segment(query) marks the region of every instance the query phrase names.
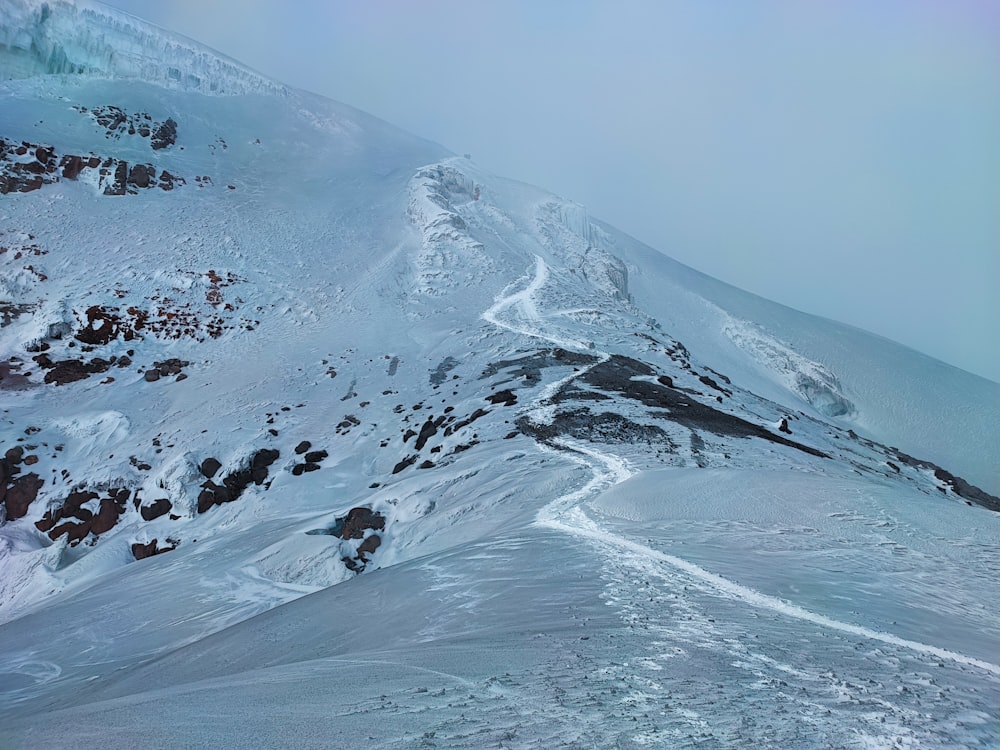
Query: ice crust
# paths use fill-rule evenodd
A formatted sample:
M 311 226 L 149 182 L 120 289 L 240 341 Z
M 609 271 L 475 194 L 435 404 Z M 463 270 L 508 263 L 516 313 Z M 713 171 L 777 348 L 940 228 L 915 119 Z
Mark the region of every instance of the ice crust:
M 5 0 L 0 7 L 0 78 L 6 79 L 45 75 L 82 75 L 141 80 L 169 87 L 220 95 L 255 93 L 284 94 L 285 87 L 214 51 L 182 36 L 168 32 L 128 14 L 91 0 Z

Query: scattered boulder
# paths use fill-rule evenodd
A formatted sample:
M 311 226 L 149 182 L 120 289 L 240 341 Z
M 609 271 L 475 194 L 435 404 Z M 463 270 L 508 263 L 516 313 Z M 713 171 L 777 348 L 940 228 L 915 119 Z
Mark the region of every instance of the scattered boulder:
M 309 441 L 301 441 L 295 449 L 295 452 L 300 455 L 304 453 L 303 462 L 296 464 L 292 467 L 291 471 L 294 476 L 301 476 L 303 473 L 316 471 L 321 468 L 319 464 L 329 456 L 327 450 L 309 451 L 311 444 Z
M 82 343 L 97 346 L 106 344 L 118 338 L 122 330 L 122 320 L 113 309 L 109 309 L 99 305 L 94 305 L 86 310 L 86 324 L 75 334 L 74 338 Z
M 108 360 L 98 358 L 88 361 L 76 359 L 53 361 L 44 353 L 32 358 L 42 369 L 47 371 L 43 381 L 48 384 L 62 385 L 88 378 L 93 374 L 104 373 L 115 364 L 115 358 Z
M 175 144 L 177 133 L 177 123 L 171 118 L 169 118 L 155 129 L 151 138 L 151 146 L 153 150 L 161 150 Z
M 368 559 L 364 556 L 367 554 L 373 554 L 381 545 L 381 540 L 380 536 L 376 534 L 372 534 L 363 540 L 357 551 L 357 557 L 363 561 L 368 563 Z
M 429 417 L 422 426 L 416 440 L 415 447 L 418 451 L 422 449 L 428 440 L 437 433 L 437 426 L 434 421 L 433 417 Z
M 408 456 L 398 462 L 394 467 L 391 473 L 394 475 L 399 473 L 416 462 L 419 457 L 419 454 L 415 454 Z
M 137 542 L 131 545 L 131 551 L 136 561 L 175 550 L 179 544 L 178 540 L 168 538 L 166 541 L 168 546 L 159 547 L 157 538 L 145 544 Z
M 221 462 L 214 458 L 211 457 L 204 459 L 200 466 L 200 472 L 208 479 L 212 479 L 221 467 Z
M 366 530 L 370 529 L 380 531 L 385 529 L 385 516 L 367 507 L 356 507 L 351 509 L 345 517 L 336 520 L 340 531 L 339 536 L 343 539 L 362 539 Z
M 373 554 L 381 545 L 381 539 L 379 535 L 371 532 L 383 531 L 385 527 L 385 516 L 366 507 L 355 507 L 350 510 L 346 516 L 336 519 L 332 532 L 343 540 L 362 540 L 355 552 L 354 556 L 345 556 L 341 558 L 347 568 L 358 574 L 363 571 L 369 561 L 368 555 Z
M 237 500 L 252 482 L 259 486 L 267 479 L 268 469 L 277 459 L 280 455 L 279 451 L 274 449 L 260 449 L 250 457 L 249 465 L 226 476 L 222 481 L 221 485 L 209 480 L 202 485 L 202 490 L 199 495 L 197 509 L 199 513 L 203 513 L 216 505 L 220 505 Z
M 127 162 L 109 158 L 102 164 L 99 174 L 99 183 L 104 185 L 103 194 L 109 196 L 125 196 L 127 191 L 126 187 L 129 173 Z
M 517 404 L 517 395 L 510 389 L 505 389 L 492 394 L 485 399 L 494 405 L 502 403 L 505 406 L 511 406 Z
M 148 506 L 144 506 L 140 508 L 140 513 L 144 521 L 151 521 L 168 513 L 172 508 L 172 503 L 166 498 L 157 500 Z
M 29 506 L 37 498 L 38 492 L 44 485 L 44 481 L 36 473 L 31 473 L 12 479 L 3 491 L 7 520 L 15 520 L 26 515 Z
M 131 492 L 126 489 L 111 489 L 106 497 L 100 498 L 97 492 L 83 490 L 70 493 L 59 507 L 46 511 L 45 516 L 34 524 L 40 531 L 45 532 L 54 541 L 65 535 L 69 544 L 74 546 L 91 534 L 99 535 L 109 532 L 117 523 L 119 518 L 125 511 Z M 96 513 L 83 506 L 100 499 Z
M 156 175 L 156 169 L 150 164 L 136 164 L 130 169 L 127 181 L 128 184 L 137 188 L 145 189 L 155 185 Z

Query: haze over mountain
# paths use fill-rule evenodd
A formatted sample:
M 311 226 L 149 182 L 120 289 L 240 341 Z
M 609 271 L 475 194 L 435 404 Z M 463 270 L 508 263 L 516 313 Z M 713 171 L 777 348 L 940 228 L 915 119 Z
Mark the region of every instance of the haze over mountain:
M 875 332 L 1000 383 L 1000 348 L 991 345 L 1000 326 L 1000 219 L 1000 96 L 1000 6 L 978 0 L 852 0 L 822 4 L 769 0 L 742 5 L 632 0 L 624 4 L 537 2 L 472 3 L 455 0 L 416 4 L 400 0 L 341 3 L 299 0 L 292 14 L 281 0 L 171 0 L 113 0 L 113 5 L 195 38 L 287 83 L 341 100 L 472 157 L 488 170 L 538 185 L 587 205 L 592 213 L 682 262 L 766 298 Z
M 280 84 L 193 42 L 92 2 L 4 0 L 0 22 L 0 376 L 3 524 L 0 528 L 0 745 L 27 748 L 98 742 L 104 747 L 321 747 L 348 743 L 376 747 L 744 747 L 988 747 L 1000 739 L 997 553 L 1000 549 L 1000 386 L 854 328 L 792 311 L 698 273 L 587 214 L 586 208 L 535 187 L 510 181 L 358 110 Z

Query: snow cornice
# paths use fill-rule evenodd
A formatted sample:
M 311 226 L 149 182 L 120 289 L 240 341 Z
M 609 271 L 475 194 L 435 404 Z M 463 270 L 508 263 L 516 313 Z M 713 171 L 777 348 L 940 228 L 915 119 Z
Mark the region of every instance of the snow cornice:
M 235 95 L 253 93 L 285 95 L 287 87 L 196 42 L 93 0 L 5 0 L 0 6 L 0 79 L 26 78 L 41 75 L 76 75 L 144 81 L 174 89 L 190 90 L 213 95 Z

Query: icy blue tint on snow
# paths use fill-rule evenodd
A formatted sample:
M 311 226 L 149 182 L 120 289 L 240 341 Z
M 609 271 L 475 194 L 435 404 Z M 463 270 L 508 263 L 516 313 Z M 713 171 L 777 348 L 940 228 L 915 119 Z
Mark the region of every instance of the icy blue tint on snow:
M 0 80 L 43 74 L 85 75 L 139 79 L 208 94 L 281 93 L 283 86 L 197 43 L 174 34 L 167 34 L 153 25 L 103 4 L 62 0 L 5 0 L 0 9 Z
M 1000 137 L 1000 13 L 990 0 L 894 0 L 821 3 L 769 0 L 747 4 L 643 0 L 623 2 L 502 2 L 371 0 L 362 3 L 298 2 L 294 14 L 282 0 L 115 0 L 115 4 L 210 43 L 282 81 L 345 101 L 471 156 L 487 169 L 541 185 L 587 205 L 595 215 L 707 274 L 792 307 L 862 327 L 1000 383 L 1000 287 Z
M 579 203 L 510 179 L 348 106 L 298 91 L 219 96 L 182 88 L 156 72 L 147 82 L 105 74 L 47 74 L 0 81 L 0 315 L 0 452 L 6 516 L 0 528 L 0 747 L 191 747 L 858 748 L 993 747 L 1000 741 L 1000 566 L 1000 499 L 971 492 L 963 479 L 999 496 L 1000 386 L 855 328 L 808 316 L 703 275 L 597 220 Z M 138 31 L 135 43 L 154 61 L 185 41 Z M 267 474 L 217 503 L 263 453 L 272 457 Z M 176 140 L 156 150 L 141 131 L 170 117 Z M 127 190 L 115 192 L 116 163 L 128 165 Z M 20 482 L 33 473 L 41 483 L 30 503 Z M 60 28 L 50 42 L 66 50 L 74 30 Z M 155 376 L 166 362 L 184 362 L 182 373 Z M 92 523 L 109 506 L 116 516 L 106 529 Z

